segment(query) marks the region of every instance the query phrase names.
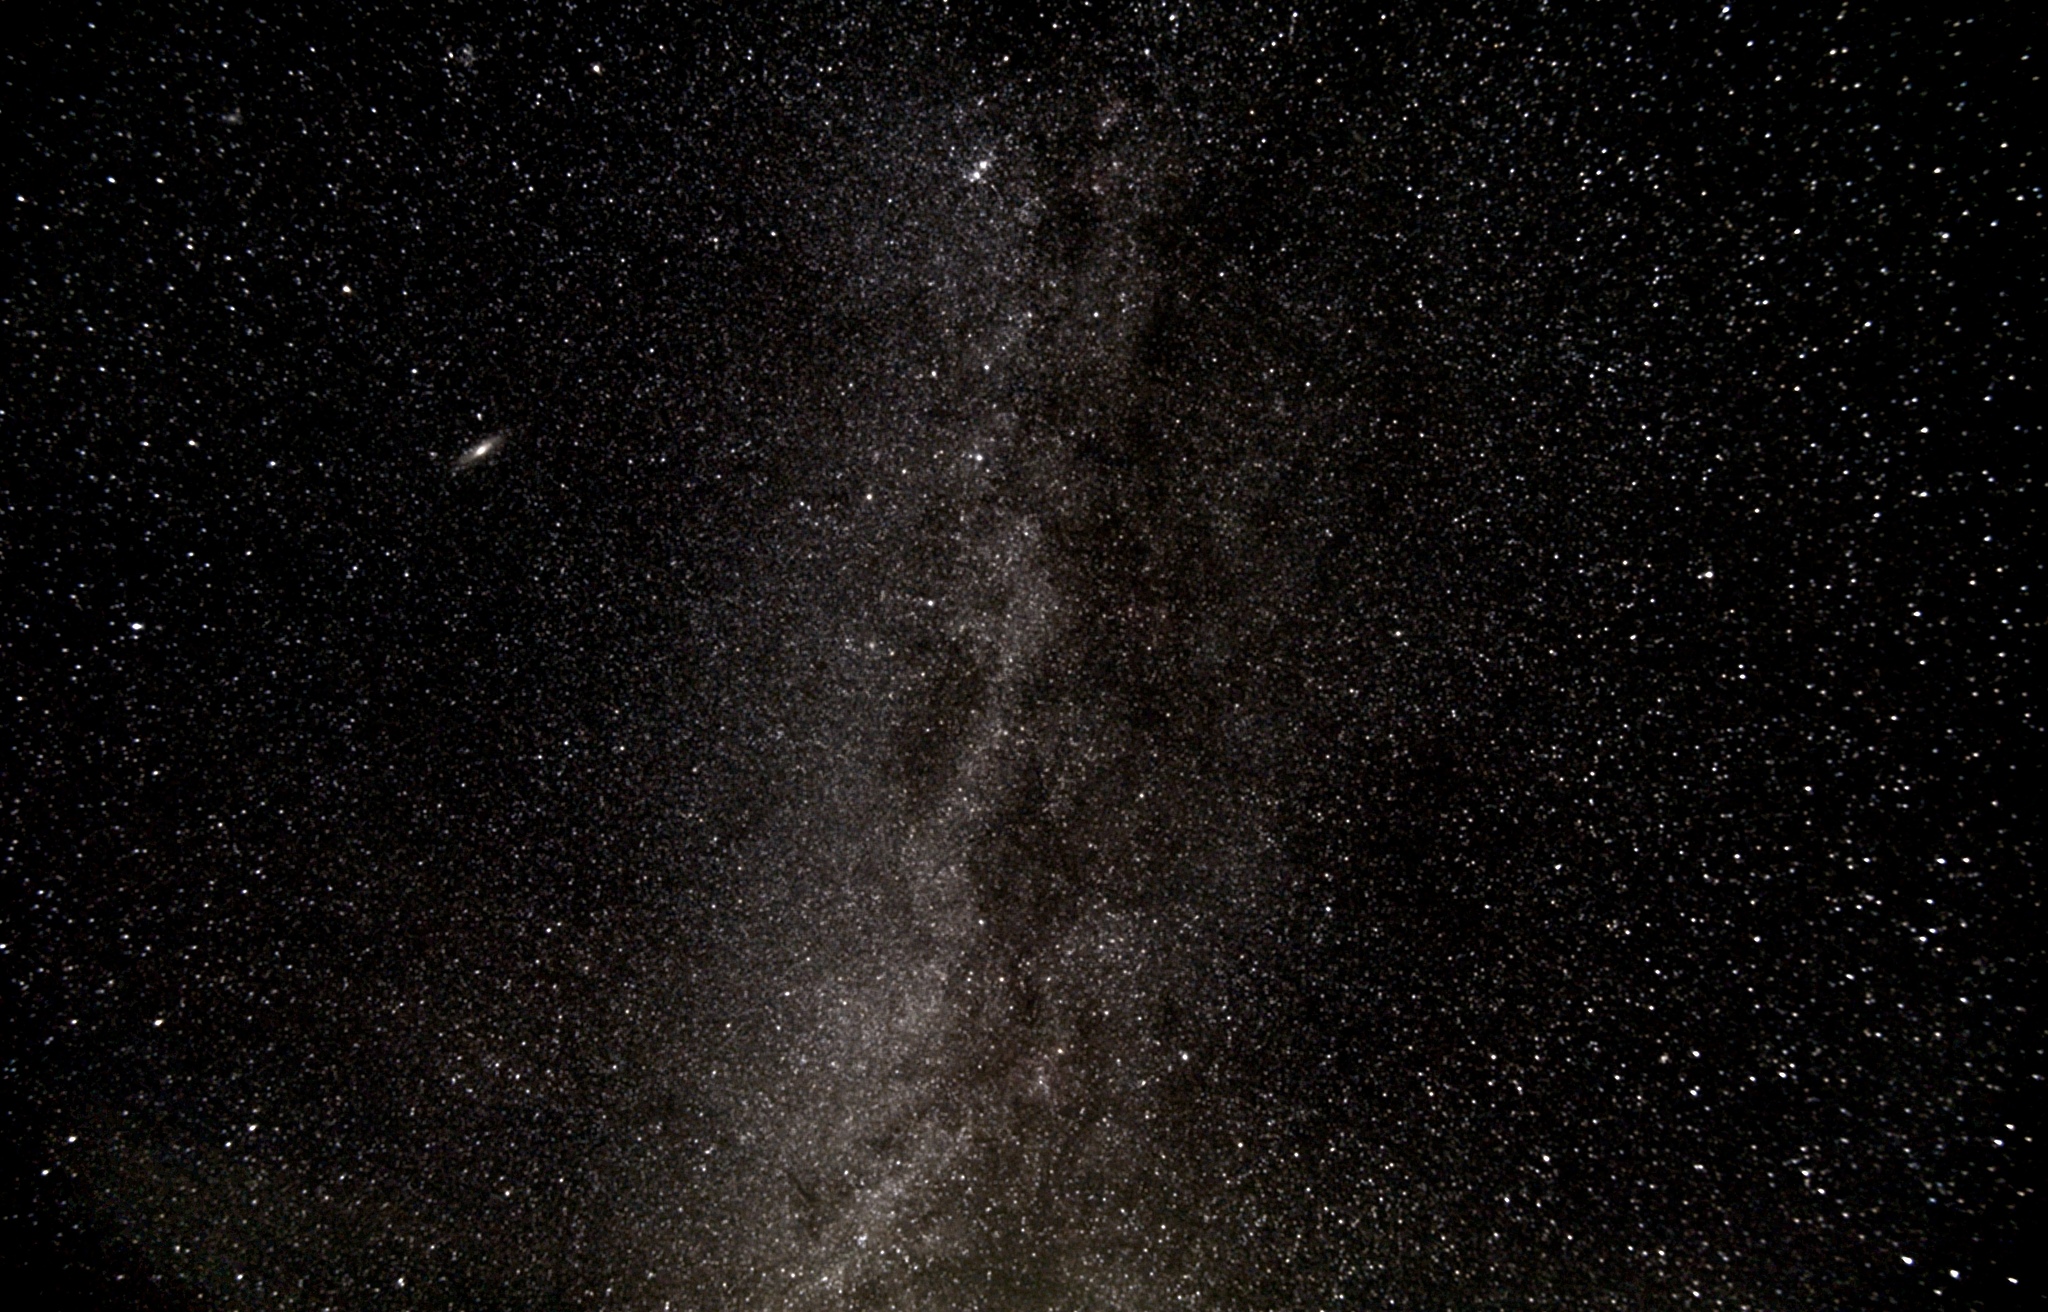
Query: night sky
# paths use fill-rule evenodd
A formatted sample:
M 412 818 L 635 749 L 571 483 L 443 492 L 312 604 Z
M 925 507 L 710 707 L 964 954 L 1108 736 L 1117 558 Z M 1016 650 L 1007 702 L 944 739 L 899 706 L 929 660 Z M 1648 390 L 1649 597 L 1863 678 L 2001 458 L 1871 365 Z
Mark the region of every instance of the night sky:
M 1251 7 L 1164 2 L 990 16 L 968 5 L 398 10 L 40 6 L 0 59 L 8 165 L 0 668 L 7 1287 L 34 1308 L 1192 1310 L 1998 1307 L 2033 1298 L 2015 1250 L 2039 1224 L 2035 747 L 2039 242 L 2036 19 L 1932 4 L 1915 20 L 1776 5 Z

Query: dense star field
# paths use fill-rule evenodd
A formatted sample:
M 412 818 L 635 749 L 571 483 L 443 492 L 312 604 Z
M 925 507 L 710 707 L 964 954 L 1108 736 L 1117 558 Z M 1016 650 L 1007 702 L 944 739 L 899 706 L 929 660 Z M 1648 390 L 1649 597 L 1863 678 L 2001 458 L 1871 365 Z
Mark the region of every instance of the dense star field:
M 1910 22 L 1773 5 L 1199 8 L 1175 1 L 993 17 L 966 6 L 812 5 L 776 15 L 593 7 L 245 15 L 180 4 L 146 20 L 54 6 L 6 51 L 4 642 L 6 1284 L 38 1308 L 1147 1310 L 1983 1308 L 2039 1296 L 2015 1249 L 2038 1216 L 2035 821 L 2035 441 L 2040 210 L 2035 19 L 1935 5 Z

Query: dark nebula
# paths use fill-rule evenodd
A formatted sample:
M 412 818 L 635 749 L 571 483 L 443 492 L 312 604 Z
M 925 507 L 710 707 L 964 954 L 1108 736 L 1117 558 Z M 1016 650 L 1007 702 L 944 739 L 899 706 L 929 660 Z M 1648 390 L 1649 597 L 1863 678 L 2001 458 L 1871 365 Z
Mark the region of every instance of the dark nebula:
M 2038 248 L 2037 23 L 1937 5 L 1911 21 L 1773 6 L 1218 7 L 1145 2 L 994 16 L 960 5 L 242 12 L 43 6 L 4 56 L 13 258 L 6 265 L 5 651 L 7 1287 L 15 1307 L 369 1309 L 1813 1309 L 2019 1306 L 2036 1163 L 2034 695 Z

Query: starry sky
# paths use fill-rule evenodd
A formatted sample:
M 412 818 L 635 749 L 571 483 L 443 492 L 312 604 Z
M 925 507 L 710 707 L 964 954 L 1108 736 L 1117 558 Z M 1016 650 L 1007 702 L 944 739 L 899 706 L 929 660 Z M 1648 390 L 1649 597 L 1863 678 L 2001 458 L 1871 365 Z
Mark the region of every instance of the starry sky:
M 5 262 L 4 707 L 6 1282 L 40 1307 L 122 1309 L 1756 1309 L 1988 1307 L 2030 1295 L 2015 1256 L 2038 1173 L 2033 760 L 2038 259 L 2037 24 L 2018 9 L 1927 6 L 1918 18 L 1777 5 L 1217 6 L 1152 1 L 988 12 L 960 5 L 362 7 L 48 6 L 2 56 L 11 258 Z

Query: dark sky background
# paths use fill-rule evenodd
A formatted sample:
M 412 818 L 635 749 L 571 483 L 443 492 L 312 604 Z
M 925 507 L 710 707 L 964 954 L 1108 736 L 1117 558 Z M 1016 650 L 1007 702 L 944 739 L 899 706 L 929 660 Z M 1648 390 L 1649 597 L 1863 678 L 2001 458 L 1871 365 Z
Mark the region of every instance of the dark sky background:
M 805 5 L 781 15 L 572 5 L 453 11 L 43 7 L 5 52 L 4 705 L 6 1274 L 19 1307 L 129 1309 L 1786 1309 L 1986 1307 L 2033 1296 L 2015 1257 L 2039 1171 L 2034 760 L 2039 259 L 2036 19 L 1937 5 L 1910 22 L 1765 5 L 1249 8 L 1164 2 L 987 16 L 969 6 Z

